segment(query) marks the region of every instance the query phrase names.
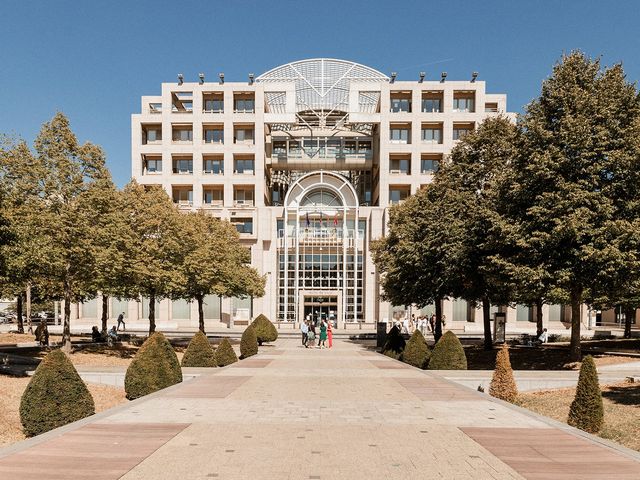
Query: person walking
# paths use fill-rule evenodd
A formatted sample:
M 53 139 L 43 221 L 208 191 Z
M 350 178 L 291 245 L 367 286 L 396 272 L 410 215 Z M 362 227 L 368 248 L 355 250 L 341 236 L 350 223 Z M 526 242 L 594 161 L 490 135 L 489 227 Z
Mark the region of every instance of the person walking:
M 121 323 L 123 327 L 123 331 L 127 330 L 126 329 L 126 325 L 124 319 L 124 312 L 123 312 L 121 313 L 120 313 L 117 319 L 117 330 L 119 330 L 120 326 Z
M 333 322 L 331 321 L 329 321 L 327 328 L 328 343 L 328 347 L 331 348 L 332 348 L 333 340 L 333 325 L 332 327 Z
M 302 335 L 302 345 L 307 349 L 308 335 L 309 328 L 306 321 L 302 321 L 300 327 L 300 328 Z
M 316 334 L 316 330 L 314 322 L 313 321 L 309 324 L 308 337 L 308 344 L 307 342 L 308 347 L 314 347 L 315 345 Z
M 326 348 L 325 341 L 326 343 L 327 337 L 327 325 L 325 321 L 323 320 L 320 325 L 320 333 L 319 344 L 319 348 Z

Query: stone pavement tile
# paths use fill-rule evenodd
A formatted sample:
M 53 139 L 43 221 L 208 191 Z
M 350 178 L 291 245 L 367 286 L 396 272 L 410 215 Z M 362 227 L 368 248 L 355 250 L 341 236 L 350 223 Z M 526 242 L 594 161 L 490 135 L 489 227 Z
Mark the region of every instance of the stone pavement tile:
M 118 478 L 124 474 L 185 428 L 187 424 L 144 424 L 131 423 L 127 424 L 90 424 L 7 457 L 0 459 L 0 478 L 16 480 L 45 479 L 93 479 L 97 480 Z
M 272 361 L 272 359 L 262 358 L 247 358 L 247 359 L 237 362 L 229 366 L 229 368 L 264 368 L 268 366 Z
M 501 460 L 528 479 L 549 478 L 600 480 L 598 479 L 627 480 L 640 479 L 640 464 L 611 450 L 557 429 L 542 430 L 513 428 L 479 428 L 470 427 L 460 429 Z
M 206 375 L 184 383 L 164 395 L 168 398 L 176 397 L 187 398 L 225 398 L 247 381 L 251 377 L 245 376 Z
M 461 400 L 470 401 L 481 400 L 481 397 L 476 394 L 472 391 L 468 389 L 460 389 L 457 385 L 430 377 L 423 376 L 422 378 L 395 378 L 398 383 L 422 400 L 433 401 L 440 401 L 444 400 L 448 401 Z
M 423 425 L 406 427 L 374 426 L 343 426 L 338 429 L 322 425 L 272 425 L 193 424 L 122 478 L 127 480 L 140 479 L 190 478 L 261 479 L 374 479 L 522 479 L 519 475 L 457 429 Z M 176 465 L 170 461 L 171 457 L 191 459 L 187 465 Z

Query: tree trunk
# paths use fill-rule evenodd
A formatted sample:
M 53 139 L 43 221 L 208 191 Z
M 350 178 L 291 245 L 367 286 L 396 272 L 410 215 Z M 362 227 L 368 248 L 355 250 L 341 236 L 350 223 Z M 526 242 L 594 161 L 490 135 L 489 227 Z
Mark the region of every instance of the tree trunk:
M 204 318 L 203 305 L 203 295 L 196 295 L 198 306 L 199 329 L 202 333 L 206 333 L 205 330 Z
M 632 306 L 626 306 L 625 311 L 625 325 L 623 338 L 627 339 L 631 338 L 631 327 L 632 321 L 635 316 L 636 308 Z
M 149 336 L 150 336 L 154 333 L 156 329 L 155 318 L 155 293 L 151 293 L 149 297 Z
M 32 317 L 31 306 L 31 284 L 27 282 L 26 289 L 26 313 L 28 329 L 28 333 L 33 334 L 32 322 L 31 317 Z
M 542 310 L 543 304 L 542 299 L 537 299 L 535 303 L 536 311 L 536 322 L 537 338 L 538 336 L 539 338 L 543 331 L 543 317 Z
M 583 290 L 582 287 L 574 287 L 571 292 L 571 330 L 570 353 L 570 361 L 575 362 L 581 361 L 581 345 L 580 340 L 581 318 L 580 318 L 582 299 L 582 294 Z
M 102 294 L 102 307 L 101 322 L 101 326 L 102 334 L 106 336 L 107 335 L 108 325 L 107 326 L 108 318 L 108 296 Z
M 442 336 L 442 298 L 435 298 L 435 312 L 436 316 L 434 336 L 436 344 Z
M 68 354 L 71 353 L 71 349 L 70 326 L 71 298 L 69 288 L 65 288 L 64 297 L 64 309 L 63 330 L 62 341 L 63 345 L 62 347 L 62 351 Z
M 16 306 L 17 322 L 18 332 L 20 333 L 24 333 L 24 325 L 22 313 L 23 305 L 23 301 L 22 292 L 17 296 L 16 301 Z
M 491 328 L 491 319 L 490 314 L 491 304 L 488 298 L 484 297 L 482 300 L 483 316 L 484 340 L 484 350 L 488 351 L 493 350 L 493 342 Z

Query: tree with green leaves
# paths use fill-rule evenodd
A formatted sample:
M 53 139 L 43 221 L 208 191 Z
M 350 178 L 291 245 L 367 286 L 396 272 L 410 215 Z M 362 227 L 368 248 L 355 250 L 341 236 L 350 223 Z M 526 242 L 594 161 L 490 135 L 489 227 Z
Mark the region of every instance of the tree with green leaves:
M 118 234 L 125 255 L 119 259 L 120 265 L 117 275 L 122 289 L 121 295 L 126 298 L 137 298 L 141 295 L 148 299 L 149 310 L 149 336 L 155 332 L 155 302 L 164 298 L 174 298 L 187 282 L 181 267 L 187 250 L 185 246 L 184 223 L 182 215 L 162 187 L 158 185 L 148 186 L 132 181 L 123 190 L 122 214 L 126 225 Z
M 620 285 L 618 272 L 622 265 L 636 263 L 636 252 L 623 243 L 635 221 L 624 220 L 625 202 L 625 188 L 632 199 L 638 198 L 634 192 L 638 187 L 623 177 L 628 174 L 635 178 L 638 170 L 638 96 L 635 86 L 627 83 L 621 65 L 603 69 L 599 60 L 590 59 L 580 52 L 572 52 L 554 66 L 551 77 L 544 81 L 541 95 L 527 106 L 521 124 L 527 155 L 519 158 L 517 167 L 518 175 L 516 188 L 525 194 L 524 221 L 528 226 L 530 242 L 537 243 L 537 250 L 548 254 L 546 270 L 551 274 L 551 287 L 564 292 L 571 305 L 571 332 L 570 355 L 572 361 L 580 360 L 581 307 L 583 303 L 612 303 L 603 300 L 614 300 L 616 285 Z
M 15 185 L 12 211 L 14 216 L 12 224 L 19 239 L 16 248 L 15 266 L 16 280 L 25 281 L 27 288 L 36 276 L 40 288 L 49 296 L 62 298 L 64 302 L 63 349 L 67 352 L 71 350 L 70 329 L 70 316 L 71 304 L 92 296 L 91 283 L 93 272 L 94 250 L 91 226 L 81 207 L 80 198 L 94 183 L 108 176 L 103 152 L 98 146 L 88 143 L 80 144 L 71 129 L 67 118 L 61 113 L 57 113 L 52 120 L 44 124 L 34 143 L 34 153 L 23 141 L 17 145 L 13 157 L 17 162 L 10 168 L 14 178 L 20 177 L 20 181 Z
M 510 278 L 501 266 L 500 258 L 511 256 L 511 244 L 506 240 L 511 226 L 505 215 L 500 193 L 505 187 L 509 169 L 517 154 L 518 131 L 514 123 L 507 117 L 499 116 L 485 119 L 475 130 L 465 135 L 453 149 L 448 161 L 441 170 L 435 180 L 449 190 L 457 200 L 456 215 L 464 230 L 461 247 L 457 252 L 453 268 L 457 270 L 460 280 L 452 293 L 473 303 L 482 304 L 485 349 L 492 350 L 492 339 L 490 311 L 492 305 L 503 305 L 508 303 L 513 295 L 514 286 Z
M 212 294 L 223 296 L 253 296 L 258 297 L 264 295 L 265 278 L 249 265 L 250 259 L 249 250 L 241 244 L 238 232 L 230 222 L 220 220 L 203 212 L 191 212 L 182 215 L 183 246 L 185 253 L 179 268 L 184 282 L 174 296 L 196 300 L 198 306 L 199 330 L 205 332 L 203 303 L 206 296 Z

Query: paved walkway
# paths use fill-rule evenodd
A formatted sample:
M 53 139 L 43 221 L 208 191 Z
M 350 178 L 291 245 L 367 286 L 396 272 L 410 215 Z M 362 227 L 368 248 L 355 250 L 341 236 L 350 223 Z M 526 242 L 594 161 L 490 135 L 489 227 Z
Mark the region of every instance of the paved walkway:
M 262 348 L 259 355 L 150 396 L 0 451 L 0 478 L 15 479 L 279 479 L 570 479 L 640 479 L 640 456 L 563 427 L 427 372 L 421 371 L 369 351 L 349 341 L 338 341 L 331 350 L 306 350 L 293 340 L 280 340 L 275 346 Z

